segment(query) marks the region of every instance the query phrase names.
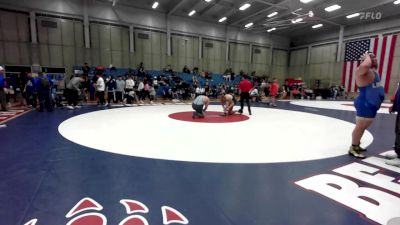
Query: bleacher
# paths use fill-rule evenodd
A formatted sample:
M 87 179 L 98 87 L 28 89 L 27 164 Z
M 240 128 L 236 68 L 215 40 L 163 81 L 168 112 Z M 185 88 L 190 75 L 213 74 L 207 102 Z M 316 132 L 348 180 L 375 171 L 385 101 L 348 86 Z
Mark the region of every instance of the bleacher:
M 240 81 L 240 76 L 236 75 L 234 80 L 228 82 L 224 78 L 223 74 L 212 74 L 211 77 L 208 81 L 209 86 L 218 86 L 222 84 L 238 85 Z M 137 70 L 129 68 L 119 68 L 115 69 L 105 68 L 103 75 L 107 76 L 111 76 L 115 78 L 119 76 L 125 76 L 126 74 L 130 74 L 137 75 Z M 166 72 L 158 70 L 147 70 L 145 71 L 150 77 L 167 76 L 171 75 L 171 73 Z M 192 84 L 192 78 L 194 74 L 183 73 L 181 72 L 177 72 L 174 74 L 187 83 Z M 207 79 L 199 75 L 195 75 L 201 86 L 205 85 Z M 90 67 L 89 77 L 94 75 L 95 67 Z M 81 70 L 82 66 L 76 65 L 72 68 L 75 70 Z

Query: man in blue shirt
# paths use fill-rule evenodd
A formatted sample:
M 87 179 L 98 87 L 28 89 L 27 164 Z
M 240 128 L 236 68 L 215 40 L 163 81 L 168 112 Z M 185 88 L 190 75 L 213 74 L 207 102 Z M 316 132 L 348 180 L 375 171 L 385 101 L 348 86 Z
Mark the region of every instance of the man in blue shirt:
M 389 112 L 392 113 L 397 112 L 396 122 L 395 129 L 396 136 L 395 141 L 395 145 L 394 147 L 395 153 L 390 153 L 385 156 L 390 160 L 386 160 L 386 164 L 398 167 L 400 167 L 400 88 L 398 87 L 393 104 L 389 109 Z

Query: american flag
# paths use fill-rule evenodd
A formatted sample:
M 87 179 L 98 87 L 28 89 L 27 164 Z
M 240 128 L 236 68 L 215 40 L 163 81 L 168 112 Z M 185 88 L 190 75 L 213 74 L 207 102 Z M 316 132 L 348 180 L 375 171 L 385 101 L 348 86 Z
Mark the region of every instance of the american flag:
M 378 71 L 381 77 L 381 83 L 384 87 L 385 92 L 387 93 L 389 88 L 389 84 L 392 71 L 392 67 L 394 55 L 395 48 L 397 39 L 397 35 L 389 35 L 385 36 L 380 36 L 368 39 L 351 42 L 346 43 L 345 56 L 345 60 L 343 68 L 342 78 L 342 82 L 345 87 L 345 90 L 349 92 L 357 92 L 358 88 L 355 81 L 357 67 L 361 64 L 359 60 L 363 54 L 367 51 L 373 52 L 376 56 L 378 61 Z

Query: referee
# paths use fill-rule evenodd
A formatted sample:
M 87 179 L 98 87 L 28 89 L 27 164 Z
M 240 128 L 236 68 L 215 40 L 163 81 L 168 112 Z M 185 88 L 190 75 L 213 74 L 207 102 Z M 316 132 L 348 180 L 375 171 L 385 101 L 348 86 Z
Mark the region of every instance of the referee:
M 240 114 L 244 113 L 243 112 L 244 103 L 245 99 L 248 107 L 248 109 L 249 115 L 253 115 L 251 114 L 250 101 L 250 92 L 253 88 L 252 84 L 251 83 L 246 75 L 244 75 L 242 80 L 239 85 L 240 99 L 241 107 L 239 111 Z

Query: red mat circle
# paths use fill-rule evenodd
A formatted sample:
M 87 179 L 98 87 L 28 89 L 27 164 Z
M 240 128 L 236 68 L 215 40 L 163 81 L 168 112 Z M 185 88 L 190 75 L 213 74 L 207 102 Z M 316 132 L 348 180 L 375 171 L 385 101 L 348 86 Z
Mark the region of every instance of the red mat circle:
M 191 112 L 181 112 L 170 114 L 169 117 L 170 118 L 177 120 L 185 121 L 190 122 L 211 123 L 228 123 L 245 121 L 249 119 L 249 117 L 244 115 L 236 114 L 228 116 L 223 116 L 222 112 L 209 111 L 205 112 L 205 118 L 198 118 L 194 119 L 192 118 L 193 112 L 194 111 L 189 111 Z

